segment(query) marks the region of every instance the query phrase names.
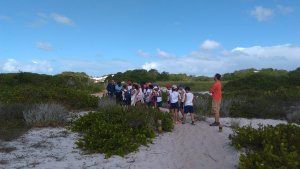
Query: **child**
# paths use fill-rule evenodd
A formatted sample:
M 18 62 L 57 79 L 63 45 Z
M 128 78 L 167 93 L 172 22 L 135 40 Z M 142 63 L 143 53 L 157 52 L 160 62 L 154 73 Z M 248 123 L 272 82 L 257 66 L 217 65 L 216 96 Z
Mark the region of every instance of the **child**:
M 157 88 L 157 97 L 156 102 L 157 108 L 163 107 L 162 106 L 162 93 L 160 89 L 159 88 L 158 86 Z
M 182 115 L 183 117 L 184 115 L 184 104 L 185 100 L 186 92 L 183 86 L 184 85 L 180 85 L 179 87 L 180 101 L 180 111 Z
M 185 124 L 186 118 L 186 114 L 189 113 L 190 113 L 191 119 L 192 121 L 192 125 L 194 125 L 194 112 L 193 107 L 194 97 L 193 93 L 190 92 L 190 87 L 186 87 L 185 89 L 186 93 L 185 96 L 184 107 L 183 120 L 182 124 Z
M 178 124 L 179 120 L 178 122 L 178 110 L 179 106 L 178 105 L 179 97 L 180 97 L 178 92 L 177 91 L 177 87 L 178 86 L 174 85 L 172 87 L 172 92 L 170 94 L 170 109 L 173 114 L 173 119 L 176 124 Z
M 129 89 L 128 91 L 128 86 L 127 85 L 123 85 L 122 95 L 123 101 L 123 105 L 126 106 L 130 106 L 131 102 L 131 94 Z
M 149 84 L 147 89 L 145 93 L 145 101 L 150 108 L 151 105 L 151 96 L 153 92 L 153 85 L 151 84 Z
M 170 99 L 170 95 L 172 91 L 171 85 L 170 84 L 166 84 L 166 86 L 167 92 L 166 90 L 167 96 L 167 101 L 169 110 L 171 113 L 171 108 Z

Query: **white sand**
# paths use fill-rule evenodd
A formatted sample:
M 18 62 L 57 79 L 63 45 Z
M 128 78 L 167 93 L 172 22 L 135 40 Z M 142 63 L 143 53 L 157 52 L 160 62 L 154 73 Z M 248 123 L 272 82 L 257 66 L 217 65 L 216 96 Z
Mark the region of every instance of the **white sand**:
M 170 133 L 166 133 L 159 135 L 149 147 L 142 146 L 138 152 L 132 153 L 123 158 L 117 156 L 107 159 L 101 154 L 84 155 L 80 150 L 76 148 L 74 141 L 80 138 L 78 134 L 69 132 L 66 128 L 36 128 L 31 130 L 17 140 L 9 142 L 0 142 L 0 147 L 14 147 L 17 149 L 8 153 L 0 152 L 0 168 L 10 169 L 19 168 L 62 169 L 60 168 L 79 169 L 83 168 L 100 169 L 234 169 L 238 165 L 239 157 L 239 152 L 229 145 L 228 135 L 233 131 L 228 127 L 224 127 L 223 132 L 218 132 L 218 128 L 208 126 L 209 122 L 214 120 L 208 117 L 207 122 L 197 122 L 195 126 L 188 124 L 180 124 L 176 125 L 174 131 Z M 281 123 L 285 123 L 284 121 L 251 119 L 253 120 L 241 119 L 236 119 L 240 121 L 241 125 L 250 124 L 258 124 L 258 123 L 275 125 Z M 225 118 L 221 120 L 229 126 L 232 120 L 231 118 Z

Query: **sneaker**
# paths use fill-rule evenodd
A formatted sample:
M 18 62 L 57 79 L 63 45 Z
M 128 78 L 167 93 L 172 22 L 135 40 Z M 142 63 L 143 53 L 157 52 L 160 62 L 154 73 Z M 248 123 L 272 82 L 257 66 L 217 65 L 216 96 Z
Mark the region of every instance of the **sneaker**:
M 195 125 L 194 121 L 193 120 L 191 124 L 194 125 Z
M 182 124 L 185 124 L 185 122 L 182 122 Z
M 220 123 L 219 122 L 215 122 L 211 124 L 209 125 L 211 126 L 219 126 Z

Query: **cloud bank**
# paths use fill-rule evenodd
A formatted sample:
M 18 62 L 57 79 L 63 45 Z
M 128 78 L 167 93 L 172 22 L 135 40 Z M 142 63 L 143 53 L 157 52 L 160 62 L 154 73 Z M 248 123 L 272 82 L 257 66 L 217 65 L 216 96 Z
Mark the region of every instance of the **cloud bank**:
M 29 62 L 26 62 L 18 61 L 14 59 L 7 59 L 4 63 L 2 69 L 2 71 L 7 72 L 16 72 L 20 71 L 27 72 L 44 73 L 51 73 L 53 70 L 52 66 L 48 61 L 44 60 L 33 60 Z
M 271 68 L 291 70 L 300 67 L 300 46 L 296 46 L 289 44 L 283 44 L 285 45 L 267 46 L 237 47 L 230 50 L 224 50 L 214 54 L 208 51 L 199 50 L 193 51 L 187 54 L 182 56 L 169 59 L 161 59 L 158 61 L 147 62 L 140 67 L 148 70 L 152 68 L 158 69 L 160 71 L 166 71 L 174 73 L 184 73 L 196 75 L 206 75 L 210 76 L 216 73 L 225 73 L 247 68 L 255 68 L 259 69 L 264 68 Z

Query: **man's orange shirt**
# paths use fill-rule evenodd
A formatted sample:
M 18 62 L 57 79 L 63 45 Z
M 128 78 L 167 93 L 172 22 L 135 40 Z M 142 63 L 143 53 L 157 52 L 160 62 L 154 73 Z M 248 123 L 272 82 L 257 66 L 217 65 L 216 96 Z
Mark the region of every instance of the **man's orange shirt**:
M 222 91 L 221 93 L 222 86 L 220 81 L 218 79 L 211 88 L 210 91 L 211 94 L 212 92 L 212 96 L 213 100 L 218 101 L 220 101 L 222 98 Z

